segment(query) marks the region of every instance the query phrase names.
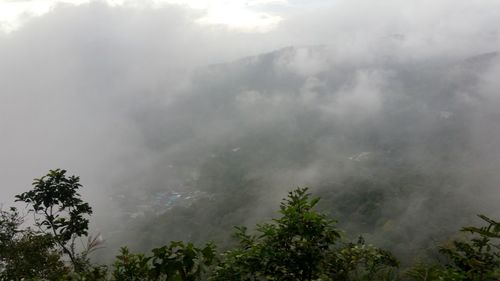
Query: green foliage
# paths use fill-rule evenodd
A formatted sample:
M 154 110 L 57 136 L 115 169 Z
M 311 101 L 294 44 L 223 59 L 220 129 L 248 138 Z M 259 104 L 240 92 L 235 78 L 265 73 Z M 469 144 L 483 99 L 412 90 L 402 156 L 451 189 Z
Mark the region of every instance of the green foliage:
M 122 248 L 120 254 L 114 264 L 113 278 L 117 281 L 161 280 L 172 281 L 190 281 L 205 280 L 207 274 L 216 257 L 215 245 L 208 243 L 202 248 L 195 247 L 192 243 L 185 244 L 179 241 L 172 241 L 170 245 L 158 248 L 152 250 L 153 256 L 147 257 L 142 254 L 131 254 L 127 248 Z
M 75 236 L 83 236 L 87 235 L 88 226 L 89 220 L 84 216 L 92 214 L 92 210 L 88 203 L 83 202 L 77 192 L 81 185 L 79 182 L 79 177 L 74 176 L 66 177 L 66 170 L 55 169 L 57 170 L 50 170 L 46 176 L 34 180 L 33 184 L 34 188 L 29 191 L 16 196 L 17 201 L 21 201 L 31 205 L 35 214 L 43 216 L 37 222 L 43 228 L 52 230 L 57 238 L 62 242 L 67 242 Z
M 12 207 L 9 211 L 0 210 L 0 245 L 0 249 L 4 249 L 4 245 L 14 238 L 19 231 L 18 230 L 19 225 L 24 222 L 20 216 L 19 217 L 19 212 L 16 208 Z
M 36 232 L 30 229 L 26 229 L 22 230 L 19 228 L 23 221 L 18 212 L 14 207 L 9 211 L 0 210 L 0 280 L 32 280 L 36 279 L 43 280 L 58 280 L 70 271 L 62 262 L 60 253 L 54 249 L 55 241 L 51 235 Z
M 185 244 L 179 241 L 170 242 L 170 245 L 159 248 L 153 249 L 153 256 L 152 260 L 154 276 L 156 278 L 166 277 L 168 281 L 190 281 L 201 280 L 202 278 L 214 261 L 216 254 L 214 245 L 209 243 L 203 248 L 197 248 L 191 243 Z
M 371 245 L 367 245 L 361 236 L 356 243 L 348 243 L 341 247 L 331 252 L 324 266 L 326 274 L 330 280 L 396 280 L 396 275 L 395 269 L 400 265 L 397 259 L 389 252 L 375 247 Z
M 263 264 L 262 247 L 255 236 L 248 235 L 246 227 L 236 227 L 237 231 L 234 235 L 239 241 L 239 247 L 228 251 L 221 255 L 222 261 L 216 267 L 213 275 L 208 280 L 215 281 L 223 280 L 232 281 L 238 281 L 243 280 L 247 281 L 258 280 L 262 274 Z
M 109 280 L 108 277 L 108 270 L 107 266 L 96 266 L 88 264 L 80 271 L 78 272 L 73 271 L 63 277 L 62 279 L 66 281 L 104 281 Z
M 131 253 L 127 247 L 123 247 L 120 250 L 120 254 L 116 258 L 116 260 L 113 265 L 114 269 L 113 276 L 116 281 L 145 281 L 152 280 L 150 277 L 151 266 L 150 263 L 152 257 L 147 257 L 143 254 L 135 254 Z
M 21 201 L 26 203 L 32 207 L 31 212 L 35 214 L 36 225 L 42 232 L 51 234 L 54 240 L 64 253 L 68 255 L 76 271 L 82 270 L 86 257 L 77 255 L 74 242 L 76 238 L 88 235 L 88 227 L 89 221 L 87 217 L 92 214 L 92 208 L 79 197 L 78 189 L 82 186 L 79 182 L 79 177 L 74 176 L 66 177 L 66 170 L 55 169 L 57 170 L 50 170 L 46 176 L 34 180 L 33 184 L 34 188 L 29 191 L 16 196 L 16 201 Z
M 224 254 L 224 260 L 217 268 L 213 280 L 278 280 L 282 281 L 303 280 L 330 280 L 372 280 L 378 273 L 381 277 L 384 269 L 392 268 L 398 265 L 396 259 L 389 253 L 368 245 L 361 239 L 355 244 L 350 243 L 341 247 L 337 247 L 340 237 L 340 233 L 335 227 L 335 222 L 331 220 L 325 215 L 313 210 L 320 199 L 311 197 L 306 188 L 299 188 L 289 193 L 288 197 L 281 203 L 280 210 L 282 216 L 271 223 L 261 224 L 257 229 L 258 235 L 248 235 L 245 228 L 239 228 L 235 235 L 239 239 L 240 245 L 237 249 L 231 250 Z M 383 276 L 390 276 L 390 272 Z
M 5 251 L 9 242 L 13 240 L 20 231 L 18 230 L 19 226 L 23 223 L 23 219 L 21 218 L 17 209 L 12 207 L 9 211 L 0 210 L 0 250 L 1 252 Z
M 468 280 L 465 274 L 459 270 L 440 264 L 432 264 L 418 263 L 407 271 L 405 275 L 409 280 L 420 281 L 432 281 L 436 280 L 443 281 L 457 281 Z
M 453 241 L 452 247 L 444 247 L 439 250 L 448 257 L 452 261 L 451 267 L 461 272 L 466 276 L 468 280 L 500 280 L 500 223 L 489 218 L 483 215 L 479 215 L 480 218 L 488 224 L 482 227 L 465 227 L 460 231 L 474 235 L 470 241 Z
M 34 181 L 34 188 L 16 197 L 18 201 L 26 202 L 35 216 L 36 231 L 31 228 L 20 228 L 24 221 L 17 209 L 0 210 L 0 281 L 6 280 L 131 281 L 322 281 L 330 280 L 343 281 L 378 281 L 400 280 L 429 281 L 487 281 L 500 280 L 500 223 L 482 215 L 478 216 L 488 224 L 482 227 L 465 227 L 461 231 L 472 235 L 470 239 L 453 241 L 451 246 L 440 248 L 440 252 L 446 256 L 448 263 L 418 263 L 402 275 L 398 274 L 399 263 L 391 253 L 367 244 L 361 236 L 355 244 L 342 241 L 340 232 L 336 227 L 336 222 L 314 209 L 320 198 L 312 198 L 307 188 L 296 188 L 280 204 L 280 217 L 256 226 L 255 234 L 249 234 L 245 227 L 238 227 L 234 235 L 239 242 L 237 246 L 221 254 L 217 254 L 215 245 L 210 243 L 198 248 L 192 243 L 175 241 L 165 246 L 153 249 L 151 255 L 130 252 L 126 247 L 122 248 L 114 263 L 112 272 L 105 266 L 93 266 L 87 256 L 101 245 L 100 239 L 88 235 L 88 217 L 92 212 L 91 207 L 81 199 L 77 189 L 81 187 L 78 176 L 65 177 L 66 170 L 51 170 L 48 175 Z M 87 247 L 79 252 L 75 251 L 75 239 L 87 236 Z M 67 267 L 63 260 L 64 253 L 71 260 L 72 268 Z
M 310 198 L 310 194 L 307 193 L 307 188 L 299 188 L 289 193 L 288 198 L 283 201 L 280 206 L 280 211 L 282 217 L 274 220 L 273 224 L 264 224 L 258 227 L 258 231 L 261 233 L 262 245 L 262 252 L 265 256 L 264 273 L 265 276 L 272 276 L 277 280 L 312 280 L 317 278 L 318 268 L 325 257 L 328 251 L 340 237 L 338 230 L 334 226 L 335 222 L 329 219 L 325 215 L 313 210 L 314 206 L 318 203 L 319 198 Z
M 466 227 L 462 228 L 461 232 L 472 234 L 472 238 L 468 240 L 454 240 L 450 246 L 440 248 L 440 252 L 448 258 L 449 263 L 445 264 L 440 263 L 432 264 L 427 264 L 419 263 L 409 270 L 406 274 L 411 280 L 425 281 L 430 280 L 455 281 L 465 280 L 476 281 L 487 281 L 500 280 L 500 223 L 483 215 L 478 216 L 488 224 L 482 227 Z
M 77 191 L 81 187 L 78 176 L 65 177 L 66 170 L 50 170 L 47 175 L 34 181 L 32 190 L 16 196 L 17 201 L 25 202 L 32 208 L 28 211 L 34 214 L 36 231 L 31 228 L 21 229 L 23 220 L 16 208 L 11 208 L 10 211 L 0 211 L 0 280 L 76 280 L 80 281 L 91 280 L 104 280 L 108 272 L 104 266 L 92 266 L 87 256 L 99 247 L 100 241 L 95 237 L 89 237 L 87 247 L 77 254 L 75 247 L 75 239 L 88 234 L 87 232 L 89 220 L 86 216 L 91 214 L 92 210 L 88 204 L 82 201 Z M 73 271 L 68 268 L 63 260 L 63 254 L 67 255 L 72 263 Z

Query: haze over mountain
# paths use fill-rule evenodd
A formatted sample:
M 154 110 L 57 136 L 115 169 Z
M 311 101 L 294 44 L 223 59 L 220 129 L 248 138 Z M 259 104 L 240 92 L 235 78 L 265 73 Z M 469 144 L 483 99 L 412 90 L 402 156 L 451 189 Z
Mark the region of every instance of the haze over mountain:
M 292 186 L 309 186 L 323 198 L 322 208 L 340 220 L 341 225 L 355 233 L 360 233 L 402 255 L 413 255 L 426 249 L 471 219 L 476 212 L 498 215 L 498 178 L 495 171 L 500 163 L 495 140 L 500 132 L 495 127 L 497 98 L 494 93 L 494 79 L 498 63 L 497 52 L 459 59 L 420 60 L 401 62 L 386 56 L 365 64 L 344 62 L 337 65 L 335 55 L 328 46 L 318 47 L 292 47 L 226 64 L 209 66 L 198 71 L 189 87 L 176 102 L 153 109 L 138 119 L 144 132 L 146 144 L 157 157 L 157 163 L 149 169 L 150 176 L 140 179 L 143 191 L 149 189 L 151 194 L 157 194 L 163 190 L 195 190 L 205 192 L 205 196 L 186 205 L 155 214 L 152 210 L 136 214 L 141 220 L 131 220 L 132 229 L 123 230 L 129 234 L 135 229 L 141 229 L 136 240 L 149 247 L 173 239 L 192 239 L 196 240 L 225 239 L 232 225 L 253 224 L 272 215 L 276 203 Z M 135 202 L 122 205 L 131 212 L 137 211 Z M 152 200 L 143 197 L 136 200 L 153 206 Z
M 82 177 L 85 195 L 96 210 L 94 232 L 101 231 L 111 250 L 124 243 L 143 250 L 174 239 L 225 241 L 233 225 L 251 225 L 273 215 L 277 201 L 295 186 L 310 186 L 315 193 L 324 197 L 320 208 L 337 218 L 342 226 L 353 233 L 363 233 L 369 241 L 388 248 L 407 260 L 454 231 L 481 212 L 499 218 L 499 143 L 500 67 L 498 34 L 500 6 L 496 1 L 443 1 L 438 4 L 432 1 L 385 1 L 382 5 L 360 1 L 341 1 L 334 4 L 288 11 L 282 24 L 268 33 L 250 33 L 196 24 L 197 12 L 184 7 L 114 7 L 98 2 L 77 6 L 60 6 L 48 14 L 29 21 L 24 27 L 0 38 L 0 174 L 3 179 L 1 202 L 9 205 L 14 195 L 28 189 L 32 178 L 43 174 L 50 168 L 62 167 Z

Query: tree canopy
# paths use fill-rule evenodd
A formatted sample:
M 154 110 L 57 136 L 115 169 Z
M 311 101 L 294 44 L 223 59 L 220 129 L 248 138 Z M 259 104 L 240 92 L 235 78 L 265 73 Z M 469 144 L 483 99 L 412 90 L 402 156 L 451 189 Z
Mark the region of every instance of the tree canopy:
M 307 188 L 295 188 L 281 202 L 278 217 L 253 228 L 237 227 L 234 236 L 236 246 L 224 251 L 218 251 L 215 244 L 209 242 L 201 246 L 188 241 L 173 241 L 167 245 L 155 248 L 148 254 L 131 252 L 127 247 L 123 247 L 111 266 L 91 264 L 89 253 L 99 248 L 99 241 L 89 234 L 89 219 L 93 209 L 79 195 L 79 177 L 66 175 L 66 170 L 56 169 L 33 182 L 33 189 L 17 196 L 15 200 L 27 203 L 36 220 L 32 226 L 24 227 L 24 218 L 15 207 L 0 211 L 0 280 L 41 280 L 152 281 L 315 281 L 336 280 L 340 281 L 373 280 L 408 280 L 421 281 L 434 280 L 453 281 L 457 280 L 486 281 L 500 280 L 500 223 L 483 215 L 479 216 L 487 225 L 479 227 L 465 227 L 460 231 L 470 235 L 454 241 L 439 248 L 442 259 L 421 262 L 407 268 L 401 268 L 397 259 L 389 252 L 367 243 L 361 235 L 356 241 L 347 241 L 342 230 L 338 229 L 335 220 L 316 210 L 316 206 L 320 199 L 312 196 Z M 87 238 L 87 247 L 76 249 L 75 240 Z

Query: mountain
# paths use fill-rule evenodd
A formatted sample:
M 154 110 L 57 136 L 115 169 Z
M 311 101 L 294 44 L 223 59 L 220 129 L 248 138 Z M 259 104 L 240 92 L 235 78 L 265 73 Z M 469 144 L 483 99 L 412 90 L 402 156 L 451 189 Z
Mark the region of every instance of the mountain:
M 110 242 L 111 246 L 136 240 L 135 248 L 146 249 L 174 240 L 215 241 L 226 245 L 233 225 L 251 225 L 275 215 L 277 203 L 290 190 L 297 186 L 310 186 L 315 195 L 322 196 L 321 209 L 338 219 L 340 225 L 351 233 L 362 233 L 369 242 L 388 249 L 407 262 L 419 255 L 433 254 L 427 251 L 462 226 L 468 224 L 477 213 L 487 213 L 494 217 L 500 215 L 497 203 L 500 197 L 497 187 L 500 179 L 496 171 L 500 168 L 498 94 L 499 57 L 497 51 L 470 57 L 415 58 L 409 59 L 387 56 L 367 58 L 348 58 L 338 53 L 332 45 L 311 47 L 291 47 L 225 64 L 212 65 L 199 69 L 193 76 L 188 85 L 171 100 L 138 112 L 135 117 L 150 152 L 156 161 L 149 169 L 147 178 L 129 185 L 138 195 L 125 198 L 117 193 L 115 200 L 121 205 L 125 227 L 109 226 L 115 230 L 108 235 L 121 238 Z

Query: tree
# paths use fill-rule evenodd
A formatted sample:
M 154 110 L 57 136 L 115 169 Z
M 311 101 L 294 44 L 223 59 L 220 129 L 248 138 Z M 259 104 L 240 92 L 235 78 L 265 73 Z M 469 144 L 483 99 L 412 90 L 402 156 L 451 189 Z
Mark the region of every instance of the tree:
M 114 280 L 119 281 L 148 281 L 152 280 L 150 275 L 151 269 L 151 257 L 147 257 L 143 254 L 139 254 L 131 253 L 127 247 L 123 247 L 120 250 L 120 254 L 116 258 L 116 260 L 113 265 L 114 268 L 113 275 Z
M 150 280 L 185 281 L 195 281 L 206 280 L 206 276 L 212 264 L 215 260 L 216 256 L 215 246 L 210 243 L 206 244 L 203 248 L 199 248 L 190 243 L 185 244 L 179 241 L 172 241 L 169 245 L 158 248 L 152 250 L 153 255 L 148 257 L 142 254 L 131 254 L 127 248 L 122 248 L 119 256 L 114 264 L 114 268 L 113 276 L 115 281 L 146 281 Z
M 347 281 L 352 280 L 397 280 L 397 273 L 395 270 L 399 265 L 397 259 L 389 252 L 365 243 L 364 237 L 359 237 L 357 243 L 345 243 L 340 247 L 329 253 L 329 257 L 325 259 L 324 268 L 324 276 L 329 280 Z
M 52 236 L 47 234 L 39 233 L 31 229 L 20 229 L 23 219 L 15 208 L 12 208 L 8 211 L 0 210 L 0 280 L 32 280 L 36 278 L 44 280 L 58 280 L 63 276 L 68 273 L 68 269 L 61 259 L 60 253 L 54 248 L 55 242 Z
M 330 219 L 325 215 L 314 210 L 315 205 L 319 202 L 320 198 L 311 198 L 307 188 L 299 188 L 289 193 L 288 198 L 284 199 L 280 206 L 280 211 L 282 217 L 274 220 L 274 223 L 260 225 L 258 231 L 262 233 L 263 241 L 262 251 L 266 254 L 268 259 L 265 265 L 265 275 L 269 275 L 278 280 L 298 280 L 302 281 L 315 279 L 318 277 L 319 267 L 329 251 L 340 238 L 340 233 L 334 226 L 336 222 Z
M 23 219 L 20 217 L 19 213 L 16 208 L 12 207 L 9 211 L 1 210 L 0 208 L 0 251 L 3 252 L 5 251 L 8 243 L 14 239 L 19 232 L 19 226 L 23 223 Z
M 216 281 L 254 281 L 261 280 L 292 281 L 333 280 L 394 280 L 397 273 L 393 270 L 398 266 L 397 260 L 388 252 L 366 244 L 361 237 L 357 243 L 342 243 L 339 230 L 334 226 L 336 222 L 314 209 L 320 198 L 311 198 L 307 188 L 299 188 L 289 193 L 280 206 L 281 217 L 270 222 L 257 226 L 257 234 L 251 236 L 244 227 L 237 228 L 235 236 L 239 241 L 239 247 L 228 251 L 221 256 L 223 260 L 217 267 L 211 280 Z
M 500 280 L 500 223 L 483 215 L 477 215 L 488 225 L 480 227 L 465 227 L 461 229 L 461 233 L 471 234 L 470 239 L 453 240 L 450 245 L 442 246 L 439 250 L 449 260 L 444 263 L 419 263 L 408 270 L 406 274 L 411 280 L 424 281 L 438 280 L 449 281 L 495 281 Z
M 468 241 L 453 241 L 452 247 L 443 247 L 439 250 L 448 257 L 452 263 L 449 267 L 463 273 L 467 278 L 467 280 L 500 280 L 500 223 L 483 215 L 478 216 L 488 224 L 482 227 L 464 227 L 460 232 L 469 233 L 474 236 Z
M 273 220 L 273 223 L 267 223 L 257 226 L 258 236 L 247 235 L 245 228 L 239 228 L 236 235 L 240 240 L 240 248 L 226 253 L 226 261 L 221 264 L 215 274 L 214 280 L 258 280 L 262 277 L 266 280 L 295 281 L 316 280 L 320 275 L 322 263 L 341 235 L 335 227 L 335 221 L 328 219 L 327 216 L 314 210 L 315 205 L 319 202 L 319 198 L 311 198 L 307 188 L 298 188 L 288 194 L 287 198 L 283 200 L 280 206 L 281 217 Z
M 75 248 L 75 240 L 80 237 L 88 235 L 88 229 L 89 219 L 86 217 L 92 214 L 92 209 L 89 205 L 81 199 L 78 190 L 81 186 L 79 177 L 75 176 L 66 177 L 66 170 L 57 169 L 55 170 L 50 170 L 46 176 L 34 180 L 33 184 L 34 188 L 29 191 L 16 196 L 16 201 L 26 202 L 33 209 L 29 210 L 34 214 L 35 219 L 35 223 L 41 232 L 52 235 L 54 241 L 69 258 L 75 271 L 82 271 L 87 260 L 85 254 L 78 254 Z

